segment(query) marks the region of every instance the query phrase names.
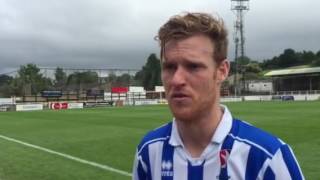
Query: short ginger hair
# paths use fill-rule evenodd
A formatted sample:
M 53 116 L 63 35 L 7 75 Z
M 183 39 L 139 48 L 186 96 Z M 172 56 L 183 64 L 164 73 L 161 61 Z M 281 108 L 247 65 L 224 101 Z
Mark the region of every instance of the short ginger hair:
M 207 36 L 212 42 L 214 46 L 213 53 L 213 58 L 218 65 L 227 58 L 227 51 L 228 41 L 227 36 L 228 34 L 223 21 L 221 17 L 215 17 L 209 14 L 205 13 L 188 13 L 190 12 L 179 15 L 176 15 L 172 17 L 159 29 L 158 34 L 156 38 L 159 42 L 161 49 L 160 55 L 162 60 L 164 58 L 165 44 L 172 40 L 180 40 L 185 39 L 192 36 L 201 34 Z

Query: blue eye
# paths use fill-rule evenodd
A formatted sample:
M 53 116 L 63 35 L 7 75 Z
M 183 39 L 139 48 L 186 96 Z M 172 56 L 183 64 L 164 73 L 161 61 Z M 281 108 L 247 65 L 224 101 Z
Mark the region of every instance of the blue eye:
M 196 69 L 200 67 L 196 64 L 190 64 L 189 67 L 191 69 Z
M 193 63 L 189 63 L 191 64 L 187 64 L 187 69 L 191 70 L 192 71 L 198 70 L 201 66 L 199 64 Z
M 175 70 L 176 69 L 176 65 L 174 64 L 164 63 L 163 65 L 163 69 L 166 70 Z

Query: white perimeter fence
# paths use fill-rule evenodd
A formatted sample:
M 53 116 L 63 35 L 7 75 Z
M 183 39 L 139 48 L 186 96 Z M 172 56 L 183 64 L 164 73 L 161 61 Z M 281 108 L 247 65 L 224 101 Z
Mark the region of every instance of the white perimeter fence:
M 295 95 L 289 94 L 291 95 L 268 95 L 252 96 L 248 96 L 230 97 L 223 97 L 221 98 L 221 102 L 230 102 L 249 101 L 266 101 L 279 100 L 286 101 L 290 100 L 299 101 L 311 101 L 320 100 L 320 94 L 311 94 L 299 95 Z
M 49 107 L 51 109 L 65 109 L 84 108 L 89 106 L 84 106 L 85 102 L 51 102 L 50 104 L 40 103 L 15 103 L 16 98 L 0 98 L 0 111 L 10 111 L 14 110 L 19 111 L 24 111 L 41 110 L 45 107 Z M 222 97 L 220 101 L 222 102 L 231 102 L 252 101 L 311 101 L 320 100 L 320 94 L 300 94 L 296 95 L 292 94 L 286 95 L 266 95 L 252 96 L 226 97 Z M 138 99 L 132 96 L 126 96 L 130 98 L 123 99 L 123 98 L 117 100 L 113 105 L 114 106 L 133 105 L 131 106 L 142 105 L 150 105 L 163 104 L 167 104 L 167 101 L 164 99 L 142 99 L 140 95 Z M 121 103 L 118 102 L 121 101 Z

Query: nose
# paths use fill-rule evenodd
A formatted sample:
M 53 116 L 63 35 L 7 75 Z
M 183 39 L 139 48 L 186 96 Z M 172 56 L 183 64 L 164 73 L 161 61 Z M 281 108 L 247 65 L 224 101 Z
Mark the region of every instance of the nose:
M 181 66 L 178 66 L 176 70 L 173 74 L 171 81 L 171 85 L 174 86 L 178 87 L 183 86 L 185 85 L 186 81 L 186 73 Z

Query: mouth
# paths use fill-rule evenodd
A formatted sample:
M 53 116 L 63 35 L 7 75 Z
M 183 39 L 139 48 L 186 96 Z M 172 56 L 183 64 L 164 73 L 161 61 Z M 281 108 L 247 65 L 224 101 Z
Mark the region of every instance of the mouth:
M 171 95 L 171 99 L 176 100 L 182 100 L 190 97 L 186 94 L 184 93 L 174 93 Z

